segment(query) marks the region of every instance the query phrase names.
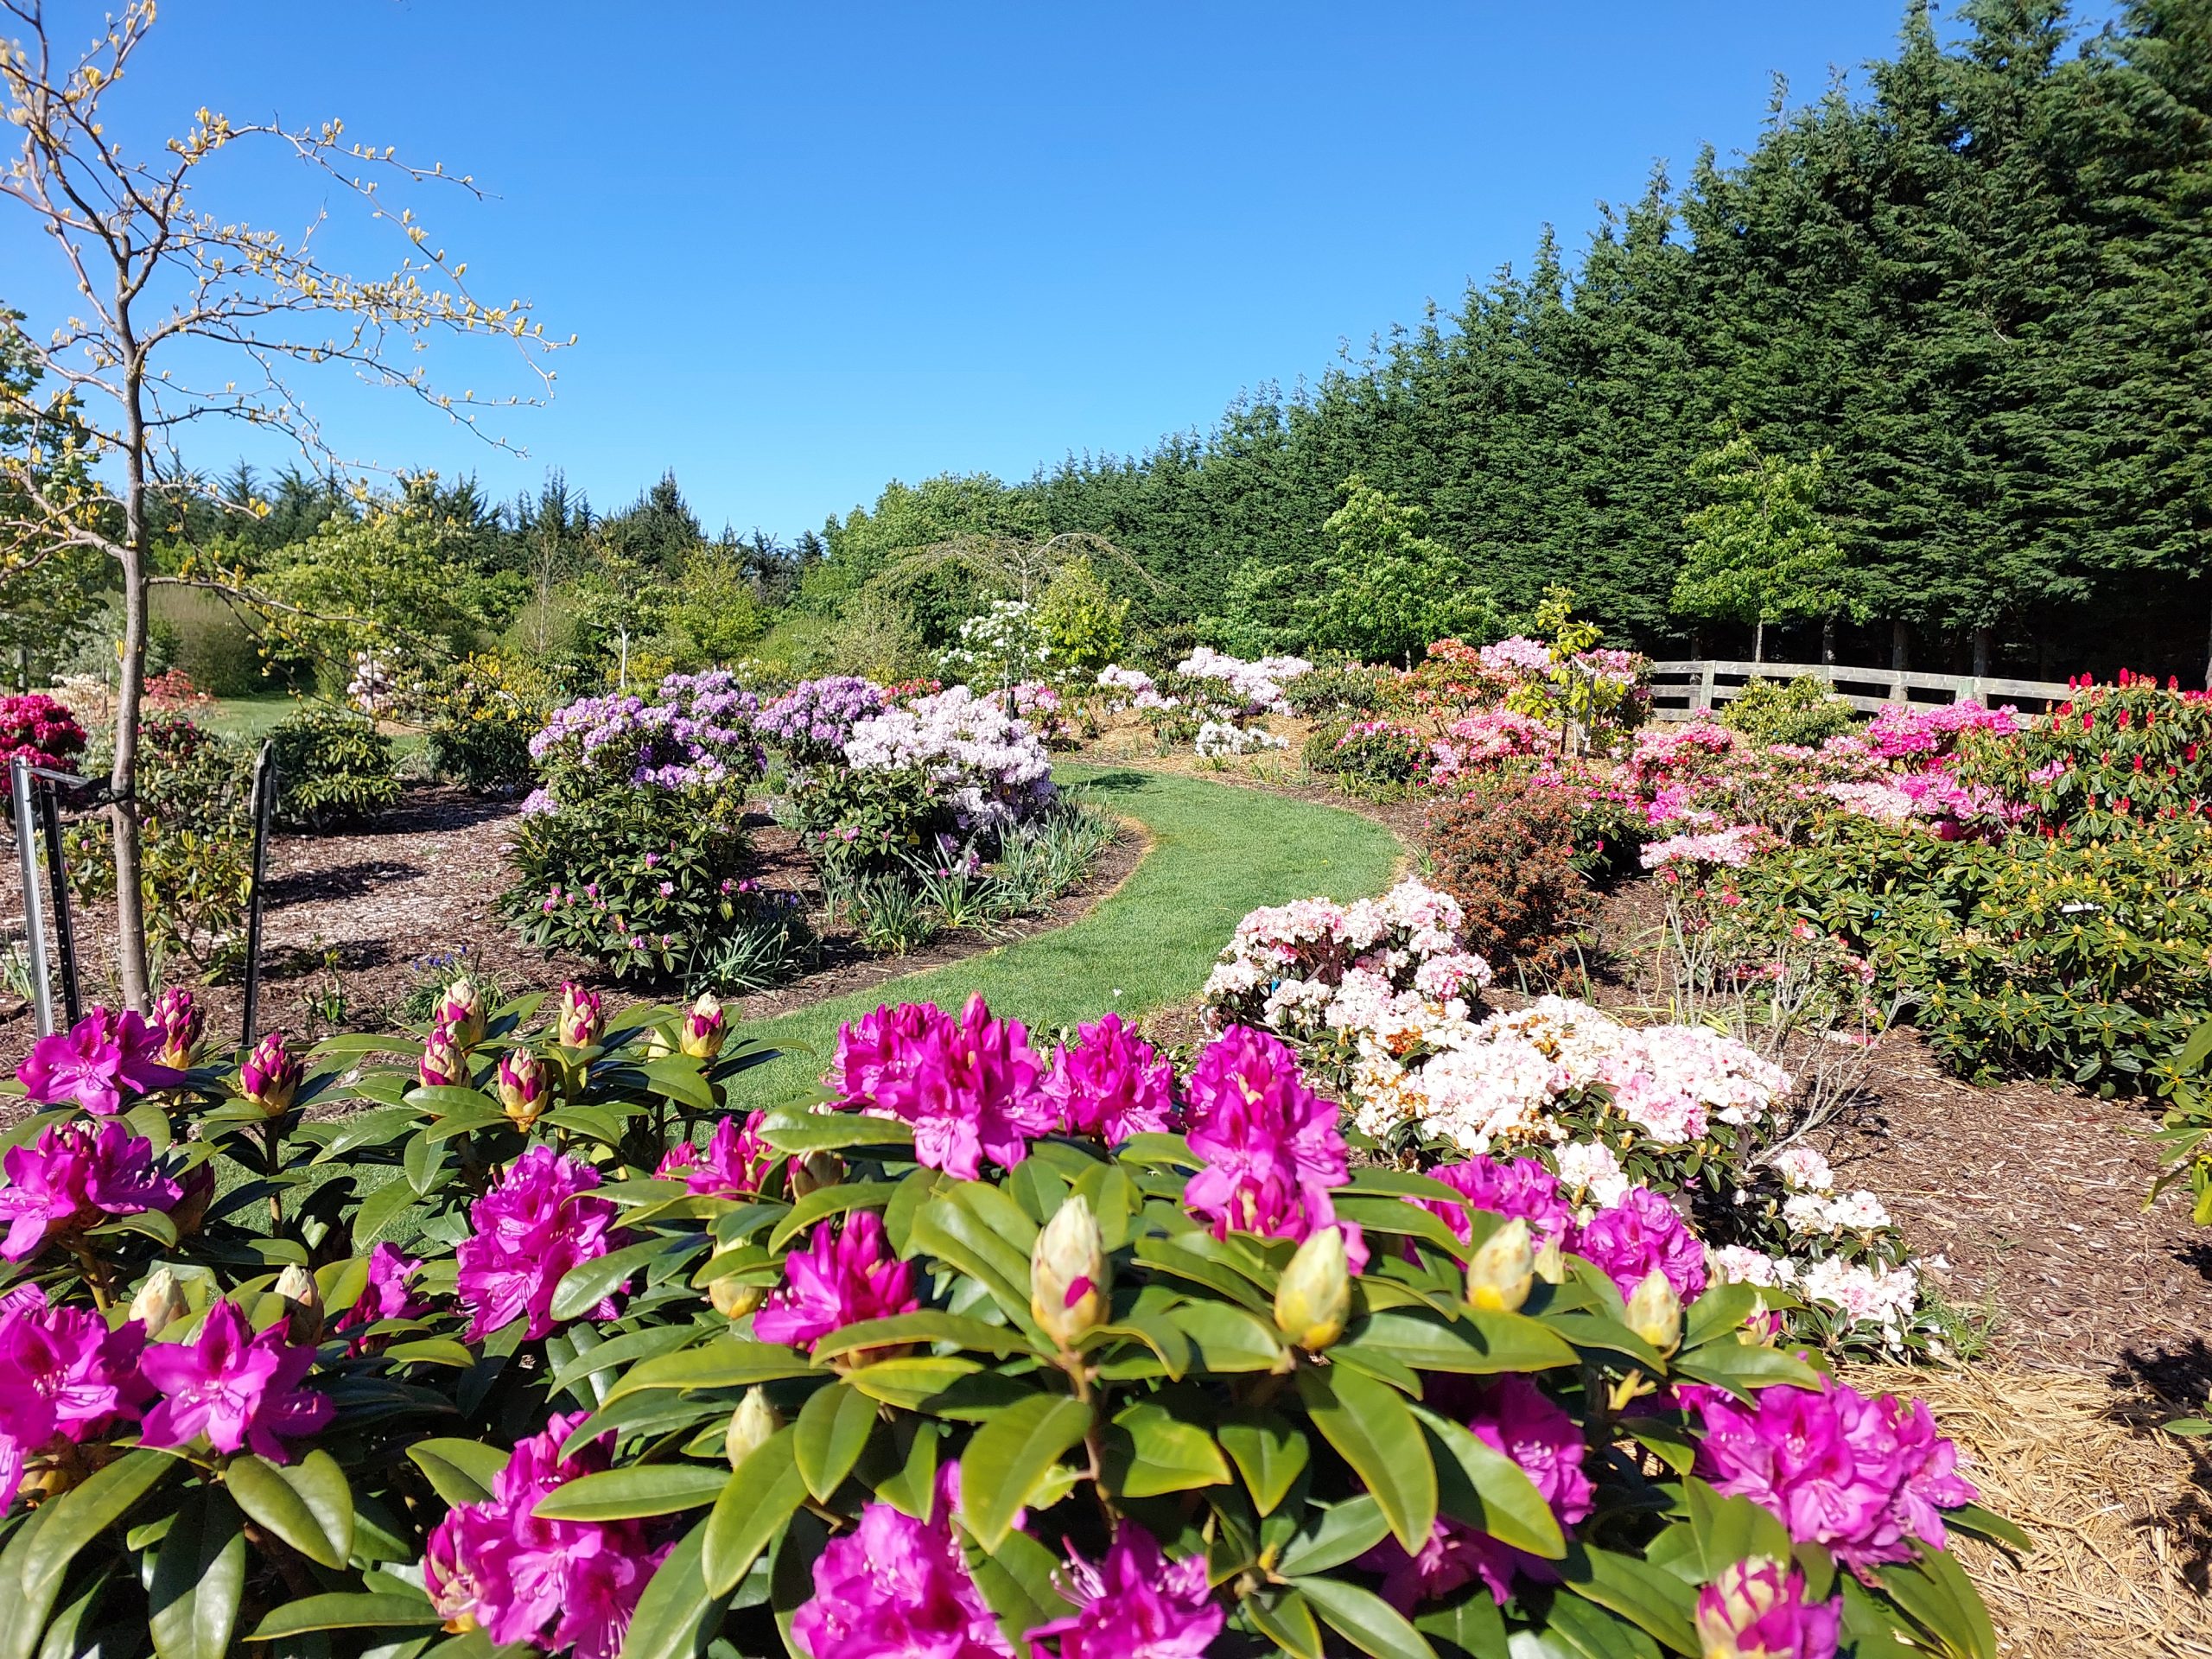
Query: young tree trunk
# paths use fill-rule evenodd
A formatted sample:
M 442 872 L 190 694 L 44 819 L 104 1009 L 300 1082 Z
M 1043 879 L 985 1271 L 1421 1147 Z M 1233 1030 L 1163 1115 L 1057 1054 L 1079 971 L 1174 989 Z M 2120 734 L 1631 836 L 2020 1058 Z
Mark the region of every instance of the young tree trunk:
M 1972 649 L 1972 673 L 1976 678 L 1987 677 L 1991 670 L 1994 630 L 1993 626 L 1983 625 L 1974 629 Z
M 137 752 L 148 626 L 148 582 L 151 543 L 143 400 L 143 359 L 137 354 L 124 310 L 119 329 L 130 350 L 125 379 L 126 449 L 125 531 L 120 560 L 124 614 L 115 721 L 115 756 L 109 779 L 118 934 L 118 949 L 120 999 L 126 1008 L 143 1013 L 150 1007 L 146 926 L 142 882 L 142 842 L 135 794 Z
M 1902 620 L 1894 620 L 1892 626 L 1891 650 L 1890 667 L 1894 671 L 1909 671 L 1910 633 L 1910 625 Z
M 1765 624 L 1763 617 L 1755 622 L 1753 662 L 1758 663 L 1764 663 L 1764 633 Z
M 1836 627 L 1834 615 L 1831 613 L 1822 618 L 1821 646 L 1821 663 L 1825 665 L 1833 665 L 1835 661 L 1835 639 Z

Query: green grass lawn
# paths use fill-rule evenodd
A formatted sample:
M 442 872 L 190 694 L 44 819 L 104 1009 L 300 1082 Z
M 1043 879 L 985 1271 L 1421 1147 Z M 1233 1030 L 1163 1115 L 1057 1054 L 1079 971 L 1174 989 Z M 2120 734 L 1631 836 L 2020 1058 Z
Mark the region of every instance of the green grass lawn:
M 190 710 L 196 723 L 219 734 L 249 742 L 257 742 L 273 727 L 302 705 L 301 700 L 285 693 L 251 697 L 219 698 Z
M 931 1001 L 955 1009 L 980 990 L 995 1013 L 1021 1019 L 1041 1038 L 1111 1009 L 1130 1019 L 1195 995 L 1238 921 L 1252 908 L 1320 893 L 1344 900 L 1378 893 L 1388 884 L 1404 849 L 1388 829 L 1348 810 L 1187 776 L 1092 766 L 1068 766 L 1055 773 L 1084 798 L 1141 823 L 1154 844 L 1122 887 L 1077 922 L 950 965 L 920 972 L 742 1028 L 741 1036 L 786 1052 L 733 1082 L 732 1105 L 747 1108 L 810 1098 L 832 1051 L 837 1027 L 887 1001 Z

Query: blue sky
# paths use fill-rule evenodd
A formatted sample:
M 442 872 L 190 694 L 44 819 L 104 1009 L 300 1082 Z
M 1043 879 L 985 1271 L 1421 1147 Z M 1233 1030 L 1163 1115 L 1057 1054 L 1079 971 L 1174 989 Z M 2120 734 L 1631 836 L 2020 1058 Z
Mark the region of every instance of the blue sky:
M 932 4 L 487 3 L 459 0 L 164 0 L 156 34 L 128 91 L 126 136 L 181 125 L 201 103 L 244 118 L 345 118 L 352 134 L 473 173 L 497 199 L 423 198 L 433 232 L 492 293 L 529 296 L 552 332 L 575 334 L 551 406 L 503 418 L 525 458 L 493 454 L 400 399 L 335 385 L 320 404 L 341 448 L 375 463 L 471 471 L 504 495 L 559 467 L 604 510 L 671 467 L 705 522 L 791 535 L 874 495 L 886 479 L 985 468 L 1014 478 L 1070 450 L 1126 451 L 1212 419 L 1238 388 L 1318 374 L 1337 352 L 1527 253 L 1546 220 L 1579 246 L 1602 198 L 1632 198 L 1657 159 L 1683 174 L 1705 141 L 1729 152 L 1754 143 L 1777 71 L 1800 98 L 1893 44 L 1902 0 L 1529 4 Z M 297 171 L 254 166 L 202 205 L 282 227 L 302 222 L 327 192 Z M 14 228 L 0 238 L 0 298 L 50 316 L 52 256 Z M 446 357 L 452 384 L 496 385 L 467 353 Z M 194 460 L 219 469 L 239 451 L 219 431 Z

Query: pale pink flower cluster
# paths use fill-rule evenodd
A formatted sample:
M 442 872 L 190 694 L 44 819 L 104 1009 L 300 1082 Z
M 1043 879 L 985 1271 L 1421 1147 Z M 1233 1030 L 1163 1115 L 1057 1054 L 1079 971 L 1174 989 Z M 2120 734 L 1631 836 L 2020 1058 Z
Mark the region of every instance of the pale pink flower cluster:
M 1429 782 L 1437 787 L 1450 784 L 1465 773 L 1497 766 L 1508 760 L 1535 755 L 1556 747 L 1558 734 L 1553 727 L 1521 712 L 1501 708 L 1476 713 L 1457 721 L 1431 747 L 1434 759 Z
M 923 772 L 933 783 L 950 791 L 963 828 L 1003 828 L 1025 819 L 1053 797 L 1049 756 L 1043 741 L 1027 723 L 963 684 L 856 721 L 843 746 L 847 764 L 858 770 Z
M 1201 645 L 1178 664 L 1178 673 L 1220 682 L 1255 712 L 1288 713 L 1288 706 L 1282 696 L 1284 685 L 1312 671 L 1312 662 L 1292 656 L 1270 656 L 1249 662 Z
M 1165 710 L 1179 706 L 1179 701 L 1160 693 L 1152 677 L 1142 671 L 1110 664 L 1098 671 L 1096 683 L 1107 695 L 1107 706 L 1111 709 Z
M 1629 781 L 1638 787 L 1651 787 L 1710 772 L 1724 759 L 1750 747 L 1748 741 L 1732 730 L 1707 718 L 1682 723 L 1647 725 L 1635 732 L 1627 764 Z
M 1484 668 L 1495 673 L 1522 677 L 1539 676 L 1548 673 L 1551 666 L 1550 649 L 1544 642 L 1517 634 L 1482 647 L 1478 654 Z
M 1743 868 L 1758 854 L 1778 843 L 1778 837 L 1764 824 L 1737 824 L 1722 829 L 1684 833 L 1647 843 L 1639 854 L 1642 868 L 1651 871 L 1672 865 Z
M 1846 1315 L 1849 1325 L 1876 1326 L 1889 1346 L 1902 1349 L 1904 1333 L 1917 1315 L 1920 1296 L 1919 1274 L 1911 1264 L 1886 1265 L 1878 1262 L 1853 1262 L 1836 1254 L 1805 1261 L 1769 1255 L 1744 1247 L 1732 1246 L 1708 1252 L 1713 1271 L 1720 1281 L 1791 1290 L 1807 1301 L 1833 1308 Z

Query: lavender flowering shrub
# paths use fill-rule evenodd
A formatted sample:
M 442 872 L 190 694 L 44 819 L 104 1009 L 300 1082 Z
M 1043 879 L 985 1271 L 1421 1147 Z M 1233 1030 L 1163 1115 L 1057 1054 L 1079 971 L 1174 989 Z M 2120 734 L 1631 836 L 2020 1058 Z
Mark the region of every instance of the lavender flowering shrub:
M 1650 1654 L 1995 1653 L 1988 1615 L 1946 1548 L 1955 1533 L 2025 1542 L 1986 1510 L 1924 1406 L 1854 1391 L 1776 1340 L 1789 1291 L 1715 1282 L 1681 1213 L 1641 1185 L 1599 1200 L 1484 1156 L 1356 1170 L 1337 1116 L 1274 1033 L 1231 1025 L 1179 1071 L 1110 1014 L 1048 1044 L 986 1007 L 887 1007 L 842 1032 L 817 1106 L 729 1112 L 730 1079 L 755 1058 L 714 1002 L 611 1010 L 578 987 L 492 1007 L 469 984 L 449 987 L 426 1029 L 223 1057 L 103 1015 L 27 1061 L 10 1180 L 50 1196 L 0 1276 L 0 1643 L 13 1653 L 429 1655 L 1051 1656 Z

